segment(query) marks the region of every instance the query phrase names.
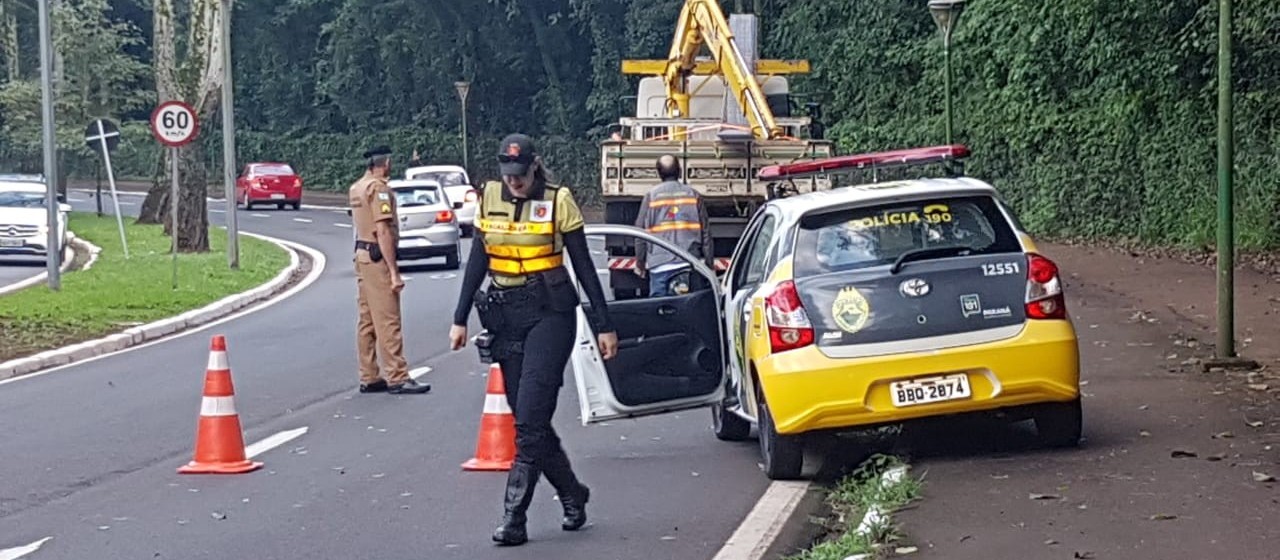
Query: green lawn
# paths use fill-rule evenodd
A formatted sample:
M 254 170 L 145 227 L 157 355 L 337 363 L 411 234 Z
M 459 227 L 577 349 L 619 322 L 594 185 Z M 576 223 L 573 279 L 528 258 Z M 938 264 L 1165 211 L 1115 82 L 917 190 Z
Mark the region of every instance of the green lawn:
M 115 219 L 108 217 L 100 218 L 91 213 L 72 213 L 69 228 L 78 236 L 103 249 L 91 270 L 69 272 L 62 277 L 62 290 L 56 293 L 41 285 L 0 297 L 0 362 L 115 333 L 135 324 L 155 321 L 196 309 L 230 295 L 251 289 L 272 279 L 290 263 L 289 253 L 274 245 L 255 238 L 241 236 L 240 270 L 234 271 L 227 266 L 225 250 L 226 234 L 224 230 L 210 229 L 211 251 L 205 254 L 180 254 L 178 260 L 178 290 L 172 290 L 172 261 L 170 243 L 161 226 L 125 224 L 131 259 L 124 258 Z

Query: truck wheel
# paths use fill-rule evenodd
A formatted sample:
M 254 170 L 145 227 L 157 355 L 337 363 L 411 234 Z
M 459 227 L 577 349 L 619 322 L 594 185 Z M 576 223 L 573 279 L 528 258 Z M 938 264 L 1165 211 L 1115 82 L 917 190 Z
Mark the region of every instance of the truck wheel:
M 721 404 L 711 406 L 713 430 L 717 438 L 723 441 L 744 441 L 750 439 L 751 426 L 748 421 L 729 411 Z

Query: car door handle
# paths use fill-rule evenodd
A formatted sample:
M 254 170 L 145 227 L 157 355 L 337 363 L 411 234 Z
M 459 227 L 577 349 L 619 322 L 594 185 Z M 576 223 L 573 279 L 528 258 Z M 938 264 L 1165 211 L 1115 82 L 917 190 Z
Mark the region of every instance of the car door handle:
M 674 306 L 668 305 L 662 305 L 657 308 L 657 312 L 659 316 L 670 316 L 675 315 L 677 310 Z

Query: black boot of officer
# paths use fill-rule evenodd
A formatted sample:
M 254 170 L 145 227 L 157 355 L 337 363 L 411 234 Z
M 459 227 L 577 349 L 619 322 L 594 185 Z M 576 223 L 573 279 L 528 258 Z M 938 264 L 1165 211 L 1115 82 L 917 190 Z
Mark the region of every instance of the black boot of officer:
M 494 532 L 493 540 L 501 545 L 514 546 L 527 543 L 527 510 L 531 503 L 538 480 L 543 471 L 531 463 L 515 462 L 509 474 L 505 497 L 505 511 L 502 523 Z M 570 468 L 567 456 L 560 452 L 559 457 L 550 460 L 545 473 L 549 482 L 556 488 L 563 508 L 562 529 L 566 531 L 575 531 L 584 526 L 587 520 L 585 507 L 590 495 L 589 488 L 580 482 Z

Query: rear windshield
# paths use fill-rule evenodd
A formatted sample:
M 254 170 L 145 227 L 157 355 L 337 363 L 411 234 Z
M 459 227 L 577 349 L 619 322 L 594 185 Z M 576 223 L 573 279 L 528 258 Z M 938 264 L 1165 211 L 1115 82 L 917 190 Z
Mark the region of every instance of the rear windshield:
M 918 249 L 958 246 L 971 249 L 970 256 L 1022 251 L 1018 239 L 993 200 L 984 196 L 933 199 L 826 211 L 806 215 L 801 221 L 795 253 L 795 272 L 797 276 L 806 276 L 892 264 L 903 253 Z
M 293 175 L 295 171 L 288 165 L 278 164 L 276 165 L 260 165 L 254 166 L 253 171 L 255 174 L 262 175 Z
M 439 204 L 440 200 L 440 192 L 435 186 L 420 186 L 418 187 L 400 187 L 395 189 L 395 193 L 398 207 L 407 207 Z
M 460 186 L 468 184 L 466 176 L 462 172 L 448 171 L 436 171 L 434 172 L 422 172 L 414 174 L 410 179 L 421 180 L 428 180 L 437 182 L 444 187 Z

